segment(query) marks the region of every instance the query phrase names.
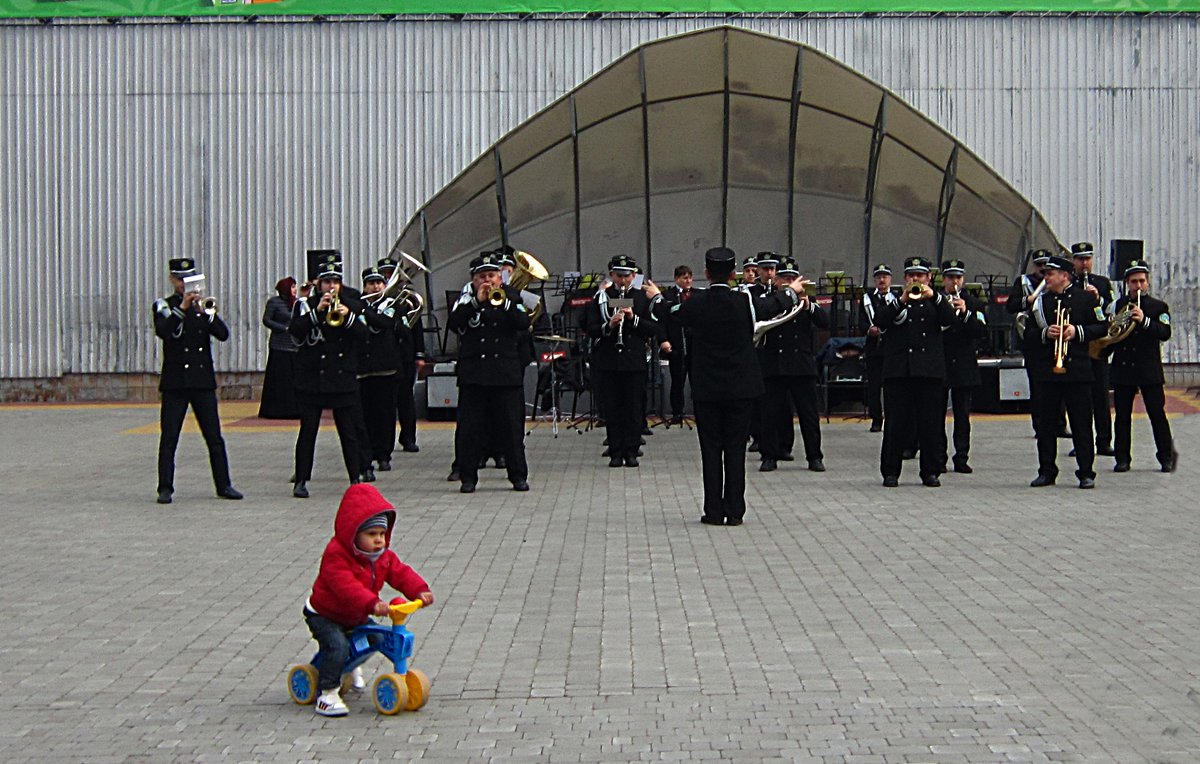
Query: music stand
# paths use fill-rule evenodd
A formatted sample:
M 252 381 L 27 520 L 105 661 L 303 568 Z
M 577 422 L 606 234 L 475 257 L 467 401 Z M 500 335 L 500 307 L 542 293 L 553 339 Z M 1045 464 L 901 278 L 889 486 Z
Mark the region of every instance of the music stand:
M 567 358 L 570 350 L 562 351 L 562 346 L 567 343 L 573 344 L 577 341 L 567 336 L 557 335 L 543 335 L 535 338 L 551 343 L 550 351 L 540 355 L 549 364 L 550 374 L 551 418 L 553 436 L 557 439 L 559 431 L 559 406 L 561 390 L 557 369 L 557 361 L 561 358 Z M 536 422 L 531 430 L 537 426 Z

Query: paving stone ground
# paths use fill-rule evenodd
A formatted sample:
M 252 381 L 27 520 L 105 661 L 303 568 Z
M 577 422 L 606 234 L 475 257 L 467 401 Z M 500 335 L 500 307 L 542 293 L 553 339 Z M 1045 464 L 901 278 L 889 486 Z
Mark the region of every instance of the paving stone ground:
M 1063 479 L 1053 489 L 1029 489 L 1037 462 L 1027 417 L 992 417 L 975 424 L 974 475 L 946 475 L 941 489 L 922 488 L 910 462 L 897 490 L 879 486 L 878 441 L 859 420 L 825 425 L 826 474 L 807 473 L 797 461 L 768 476 L 751 471 L 748 520 L 740 529 L 699 525 L 699 453 L 694 431 L 655 428 L 640 469 L 609 469 L 600 456 L 602 431 L 552 433 L 541 423 L 527 439 L 533 491 L 514 494 L 499 471 L 487 470 L 472 497 L 445 481 L 453 439 L 448 424 L 423 428 L 420 454 L 401 454 L 376 485 L 400 508 L 395 551 L 431 581 L 439 603 L 413 617 L 417 665 L 432 677 L 432 699 L 420 713 L 379 717 L 366 697 L 351 697 L 349 718 L 327 720 L 288 700 L 284 674 L 314 650 L 300 615 L 344 482 L 334 434 L 322 431 L 312 500 L 289 497 L 293 429 L 235 426 L 247 410 L 222 404 L 235 482 L 248 496 L 239 503 L 214 498 L 201 437 L 184 433 L 175 504 L 154 504 L 155 407 L 2 407 L 0 645 L 4 712 L 0 713 L 0 761 L 107 762 L 613 761 L 694 760 L 837 762 L 1200 762 L 1200 533 L 1197 515 L 1200 415 L 1172 419 L 1182 461 L 1175 475 L 1157 473 L 1147 421 L 1135 421 L 1135 470 L 1115 476 L 1103 458 L 1096 491 L 1078 491 L 1062 444 Z

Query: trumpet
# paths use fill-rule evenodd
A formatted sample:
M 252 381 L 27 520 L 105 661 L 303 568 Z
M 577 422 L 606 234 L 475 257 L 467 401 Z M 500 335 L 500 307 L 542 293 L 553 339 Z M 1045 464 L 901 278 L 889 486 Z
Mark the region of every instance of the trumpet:
M 186 291 L 202 295 L 206 281 L 205 275 L 201 274 L 196 274 L 182 279 Z M 203 314 L 209 316 L 215 316 L 218 311 L 218 304 L 216 298 L 211 296 L 203 296 L 198 298 L 195 303 Z
M 202 313 L 208 316 L 215 316 L 218 312 L 218 303 L 215 297 L 211 296 L 205 296 L 200 301 L 200 309 Z
M 324 323 L 331 328 L 337 328 L 342 326 L 345 322 L 345 317 L 339 311 L 341 306 L 340 295 L 340 285 L 336 285 L 330 290 L 331 298 L 328 309 L 325 316 Z
M 924 298 L 924 285 L 918 282 L 914 282 L 907 287 L 907 293 L 910 300 L 919 300 Z
M 507 299 L 507 296 L 503 287 L 497 286 L 489 290 L 487 300 L 489 305 L 493 307 L 501 307 Z
M 1065 366 L 1065 361 L 1068 350 L 1068 342 L 1064 332 L 1069 323 L 1069 309 L 1060 302 L 1056 307 L 1055 314 L 1055 325 L 1058 329 L 1058 333 L 1054 343 L 1054 353 L 1055 363 L 1052 370 L 1054 374 L 1064 374 L 1068 371 Z

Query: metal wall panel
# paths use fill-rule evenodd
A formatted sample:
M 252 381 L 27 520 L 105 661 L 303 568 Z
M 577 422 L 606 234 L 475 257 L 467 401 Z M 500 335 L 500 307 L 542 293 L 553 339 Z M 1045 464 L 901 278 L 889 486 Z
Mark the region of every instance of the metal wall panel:
M 219 369 L 260 370 L 265 359 L 266 333 L 258 318 L 277 278 L 300 272 L 305 247 L 340 246 L 351 274 L 386 253 L 411 213 L 504 133 L 639 43 L 716 24 L 718 20 L 683 17 L 519 20 L 0 25 L 0 134 L 6 155 L 0 173 L 0 250 L 5 258 L 0 293 L 6 307 L 63 288 L 49 321 L 32 321 L 20 310 L 6 309 L 0 321 L 0 377 L 48 377 L 65 372 L 156 371 L 159 347 L 150 330 L 150 302 L 165 291 L 165 259 L 186 254 L 199 258 L 234 334 L 216 353 Z M 1064 241 L 1091 239 L 1105 252 L 1110 238 L 1144 238 L 1155 269 L 1154 286 L 1173 306 L 1176 336 L 1165 348 L 1170 361 L 1200 362 L 1197 334 L 1200 299 L 1200 45 L 1196 17 L 748 18 L 736 24 L 812 45 L 892 90 L 971 147 L 1041 210 Z

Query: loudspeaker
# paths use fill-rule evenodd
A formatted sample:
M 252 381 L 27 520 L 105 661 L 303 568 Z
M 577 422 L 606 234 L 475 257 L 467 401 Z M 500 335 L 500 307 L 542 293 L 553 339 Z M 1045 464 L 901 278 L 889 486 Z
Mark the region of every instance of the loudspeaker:
M 1123 280 L 1125 270 L 1131 261 L 1137 259 L 1144 259 L 1144 241 L 1140 240 L 1112 239 L 1110 243 L 1110 262 L 1113 272 L 1109 275 L 1116 281 Z

